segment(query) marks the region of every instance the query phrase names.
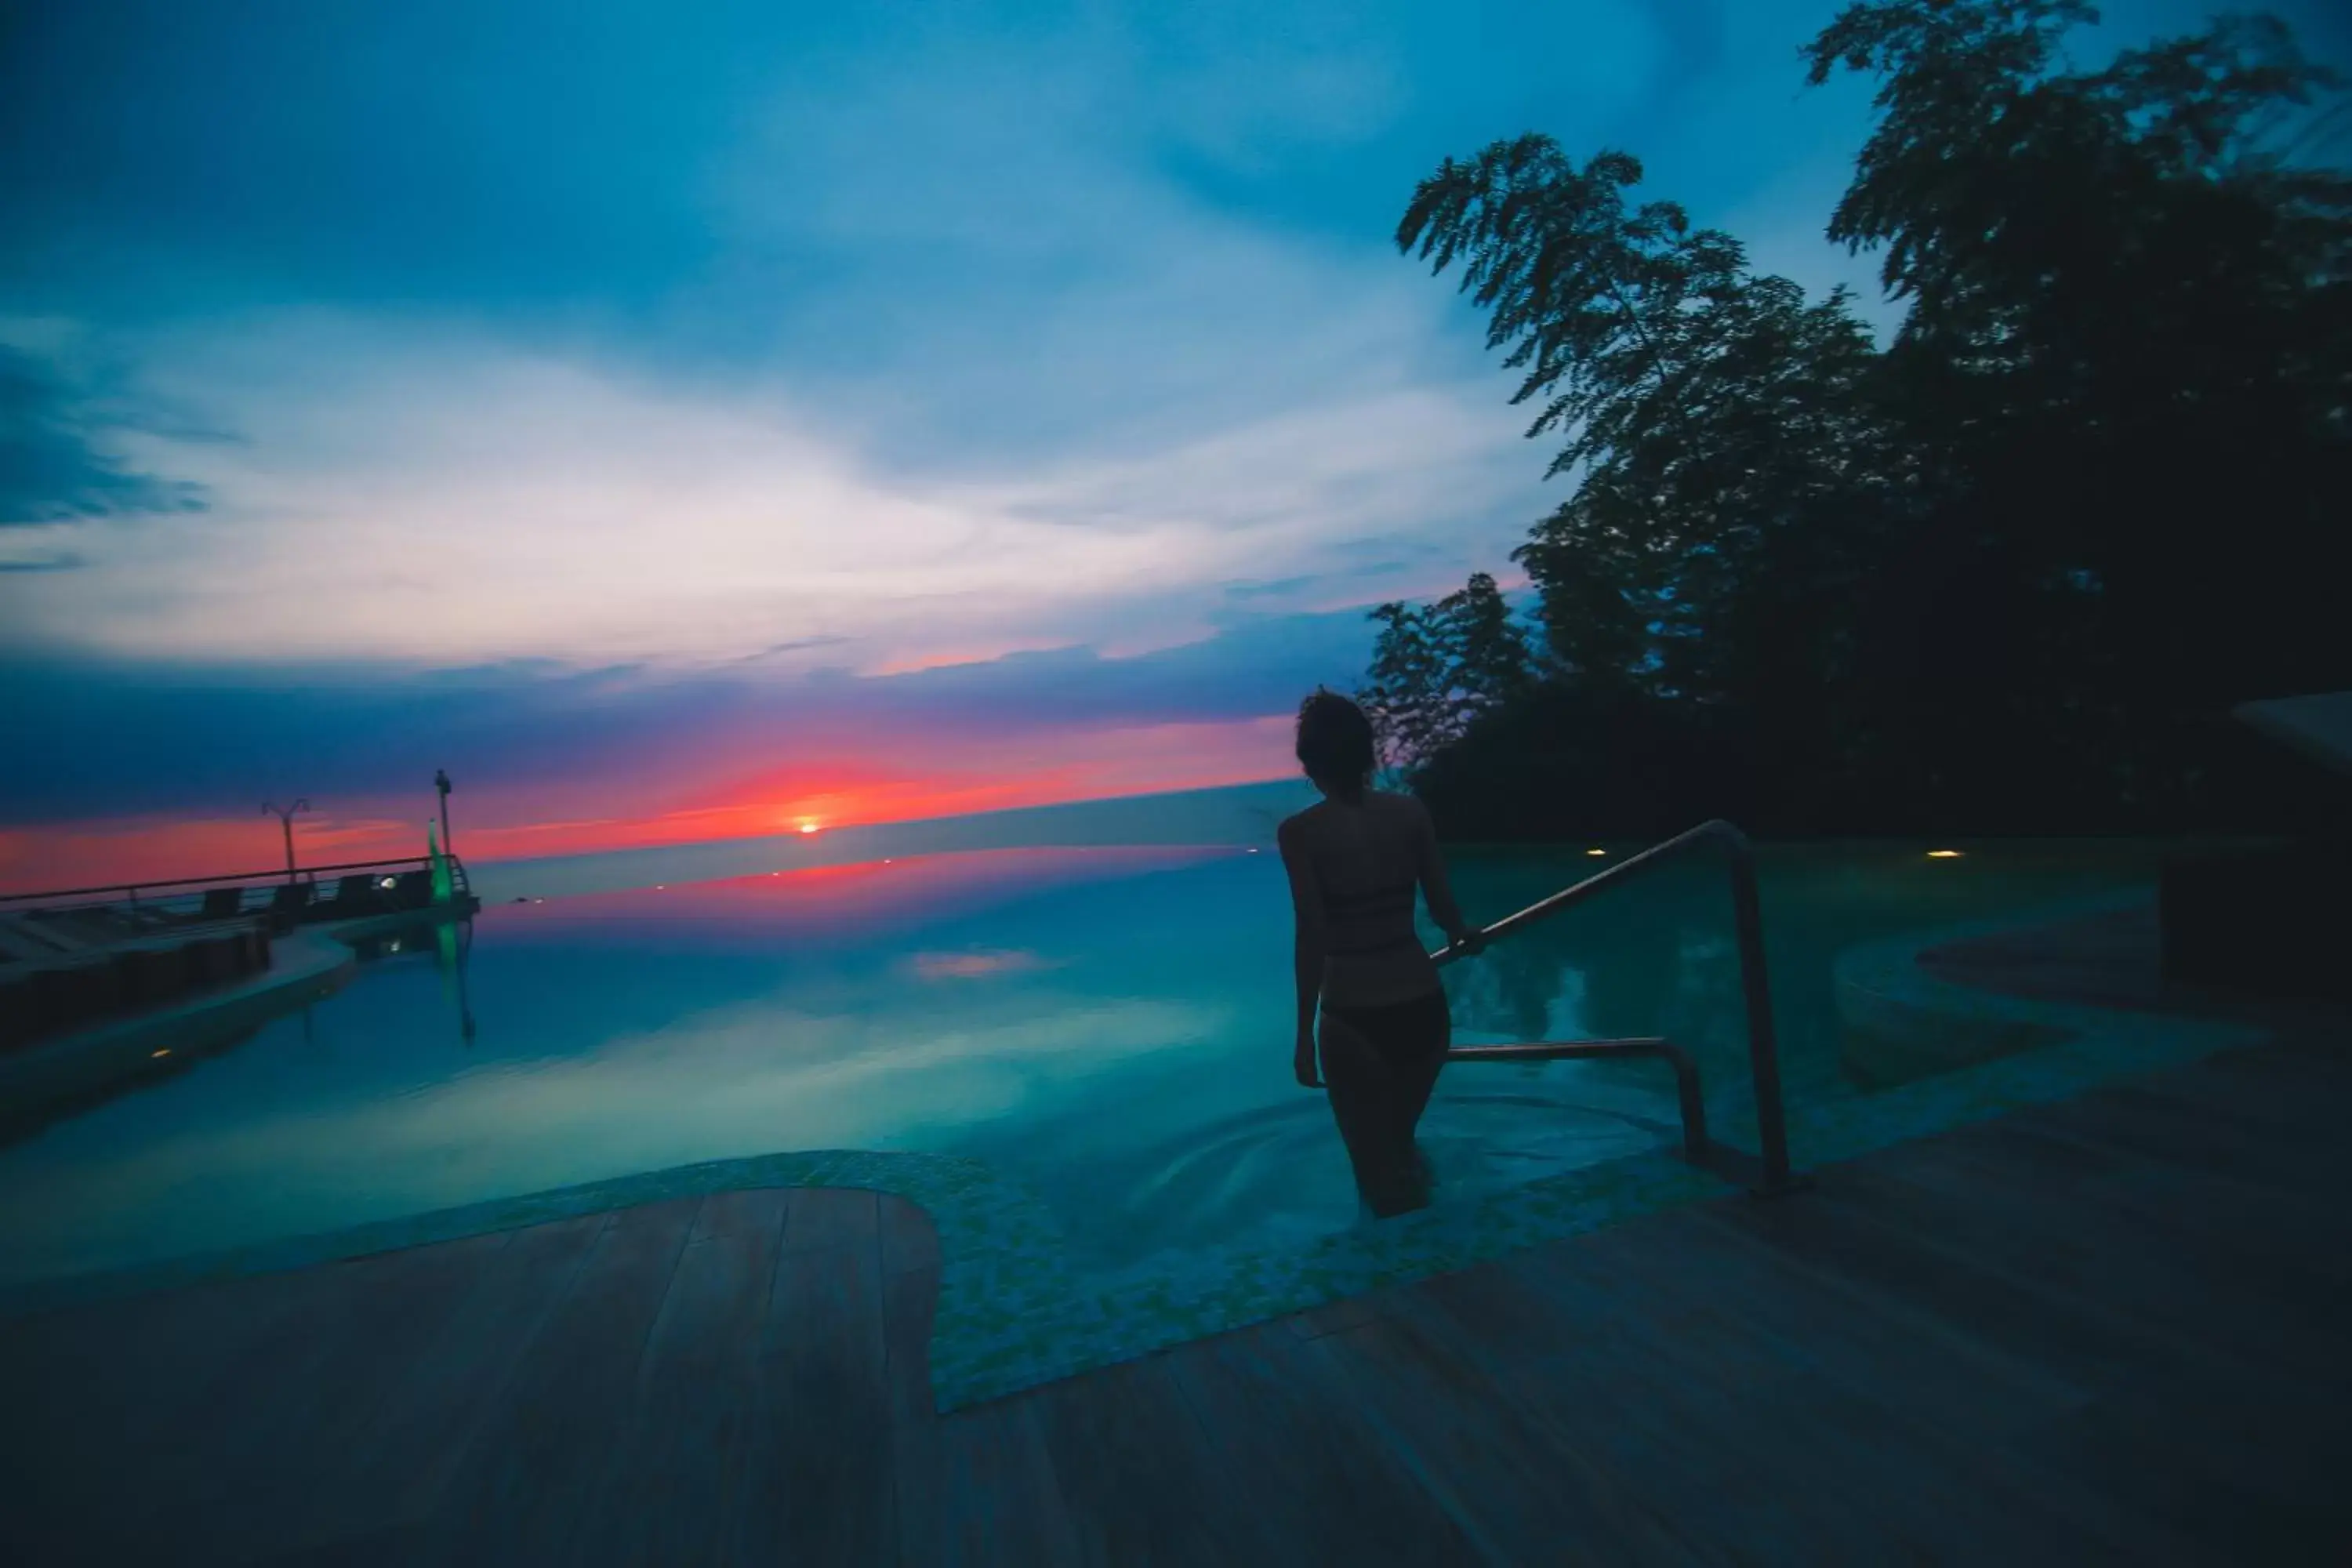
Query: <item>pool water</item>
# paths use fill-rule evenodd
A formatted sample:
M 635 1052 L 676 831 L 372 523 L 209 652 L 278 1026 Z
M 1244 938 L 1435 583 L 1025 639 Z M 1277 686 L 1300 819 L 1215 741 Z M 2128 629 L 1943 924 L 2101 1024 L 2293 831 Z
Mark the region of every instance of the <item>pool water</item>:
M 1003 848 L 494 904 L 471 925 L 379 948 L 345 988 L 220 1054 L 0 1148 L 0 1280 L 17 1282 L 138 1265 L 704 1161 L 806 1149 L 916 1151 L 979 1159 L 1033 1191 L 1064 1230 L 1075 1266 L 1106 1282 L 1205 1251 L 1297 1244 L 1362 1221 L 1325 1100 L 1292 1081 L 1288 903 L 1270 847 Z M 1458 1042 L 1664 1033 L 1696 1050 L 1717 1130 L 1753 1147 L 1744 1030 L 1725 877 L 1702 857 L 1593 900 L 1447 973 Z M 1766 935 L 1789 1100 L 1807 1104 L 1885 1087 L 1885 1063 L 1857 1064 L 1833 974 L 1837 954 L 1855 944 L 2147 883 L 2154 859 L 2146 846 L 1979 845 L 1960 859 L 1928 860 L 1919 846 L 1766 847 L 1760 859 Z M 1583 1061 L 1448 1068 L 1422 1130 L 1447 1204 L 1678 1139 L 1672 1079 L 1661 1063 Z M 1491 921 L 1611 862 L 1581 852 L 1518 849 L 1454 853 L 1456 892 L 1473 918 Z

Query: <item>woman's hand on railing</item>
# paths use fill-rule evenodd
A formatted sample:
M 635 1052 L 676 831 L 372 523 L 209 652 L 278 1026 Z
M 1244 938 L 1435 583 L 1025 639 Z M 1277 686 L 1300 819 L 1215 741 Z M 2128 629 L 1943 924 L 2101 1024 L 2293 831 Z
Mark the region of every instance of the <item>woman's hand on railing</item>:
M 1482 930 L 1467 929 L 1451 933 L 1445 952 L 1448 956 L 1474 956 L 1485 950 L 1486 937 Z

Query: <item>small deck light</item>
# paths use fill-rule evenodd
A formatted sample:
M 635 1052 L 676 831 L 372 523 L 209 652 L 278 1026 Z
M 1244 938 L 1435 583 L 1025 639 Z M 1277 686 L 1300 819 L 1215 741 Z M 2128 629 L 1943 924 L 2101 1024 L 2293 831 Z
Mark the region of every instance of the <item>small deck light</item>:
M 386 876 L 379 879 L 378 885 L 380 889 L 388 890 L 394 889 L 397 885 L 397 878 L 391 876 Z
M 166 1047 L 154 1050 L 151 1054 L 152 1058 L 158 1059 L 167 1057 L 171 1054 L 170 1049 Z
M 1953 859 L 1962 858 L 1962 852 L 1957 849 L 1940 848 L 1927 851 L 1927 858 L 1937 859 Z
M 1603 847 L 1590 847 L 1585 852 L 1587 856 L 1595 858 L 1605 857 L 1607 852 Z

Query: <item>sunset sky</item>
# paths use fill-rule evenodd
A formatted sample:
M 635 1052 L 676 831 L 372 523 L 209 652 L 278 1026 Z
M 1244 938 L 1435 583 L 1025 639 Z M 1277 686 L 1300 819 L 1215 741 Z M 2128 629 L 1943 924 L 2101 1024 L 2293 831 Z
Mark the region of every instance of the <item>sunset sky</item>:
M 461 847 L 478 858 L 774 831 L 1265 778 L 1290 772 L 1285 719 L 1303 689 L 1361 674 L 1369 604 L 1444 592 L 1507 554 L 1559 494 L 1472 309 L 1390 241 L 1416 178 L 1499 137 L 1541 129 L 1579 156 L 1617 145 L 1648 164 L 1644 196 L 1672 196 L 1812 290 L 1851 282 L 1884 332 L 1874 268 L 1820 237 L 1868 123 L 1865 83 L 1805 89 L 1795 53 L 1837 7 L 1787 0 L 1555 0 L 1546 4 L 759 5 L 168 4 L 9 6 L 0 26 L 0 886 L 269 865 L 278 851 L 262 800 L 306 795 L 305 852 L 406 852 L 419 845 L 436 766 L 457 777 Z M 2195 26 L 2205 4 L 2115 5 L 2083 52 Z M 2318 58 L 2352 64 L 2336 6 L 2279 5 Z

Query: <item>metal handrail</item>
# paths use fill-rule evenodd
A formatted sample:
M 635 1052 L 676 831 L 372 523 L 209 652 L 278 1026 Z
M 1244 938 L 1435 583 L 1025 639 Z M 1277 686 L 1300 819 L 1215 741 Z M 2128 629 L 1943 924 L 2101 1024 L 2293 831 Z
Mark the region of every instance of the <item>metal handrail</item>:
M 1727 854 L 1760 1146 L 1760 1160 L 1708 1137 L 1696 1065 L 1687 1053 L 1661 1037 L 1454 1047 L 1449 1060 L 1538 1060 L 1574 1057 L 1654 1055 L 1665 1058 L 1675 1070 L 1684 1119 L 1685 1155 L 1694 1163 L 1727 1175 L 1763 1196 L 1778 1196 L 1804 1184 L 1790 1169 L 1777 1047 L 1764 956 L 1753 849 L 1745 835 L 1728 822 L 1717 818 L 1700 825 L 1495 922 L 1475 933 L 1480 946 L 1508 936 L 1702 845 L 1718 844 Z M 1441 966 L 1473 954 L 1474 948 L 1460 943 L 1430 955 Z
M 85 897 L 95 894 L 132 893 L 176 888 L 201 888 L 206 885 L 310 879 L 323 873 L 350 872 L 390 867 L 430 865 L 430 856 L 412 855 L 380 859 L 296 868 L 290 874 L 285 867 L 252 872 L 144 880 L 139 882 L 19 893 L 0 893 L 0 903 Z M 455 864 L 455 855 L 446 857 Z

